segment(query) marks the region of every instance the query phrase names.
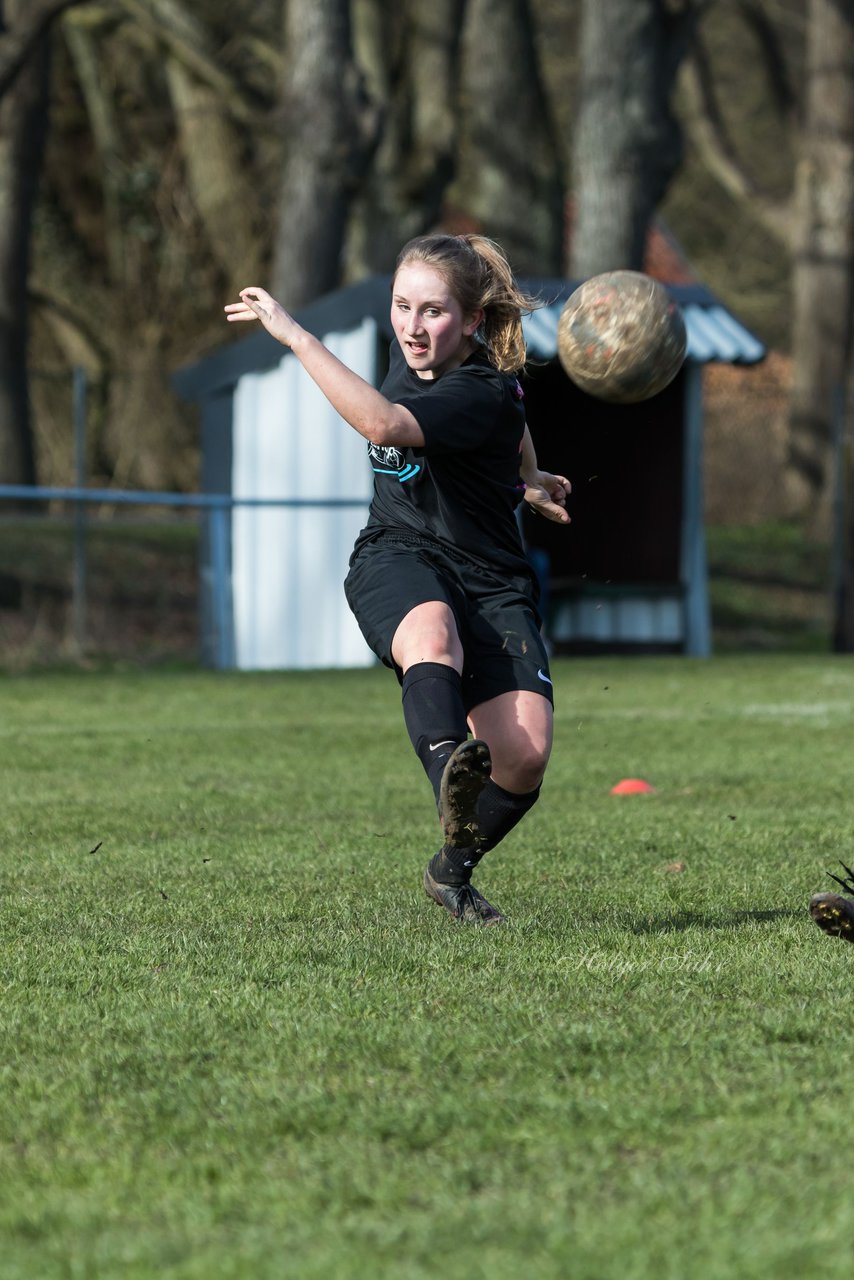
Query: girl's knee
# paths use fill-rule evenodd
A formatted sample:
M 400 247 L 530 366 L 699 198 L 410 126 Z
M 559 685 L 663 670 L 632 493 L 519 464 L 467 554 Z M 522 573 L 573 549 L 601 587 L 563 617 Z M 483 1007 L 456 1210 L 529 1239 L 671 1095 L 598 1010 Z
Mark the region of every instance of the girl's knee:
M 498 783 L 507 790 L 519 794 L 525 794 L 536 790 L 543 780 L 549 756 L 549 749 L 526 739 L 516 744 L 515 748 L 506 753 L 502 752 L 494 760 L 493 775 Z

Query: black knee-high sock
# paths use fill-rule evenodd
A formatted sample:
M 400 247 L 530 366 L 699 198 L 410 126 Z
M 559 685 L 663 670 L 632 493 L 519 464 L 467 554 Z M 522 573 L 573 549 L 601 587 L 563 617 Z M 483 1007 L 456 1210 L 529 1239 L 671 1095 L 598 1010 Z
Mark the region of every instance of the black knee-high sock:
M 402 700 L 405 723 L 414 748 L 431 783 L 438 806 L 440 784 L 445 765 L 455 748 L 468 737 L 467 721 L 462 695 L 461 677 L 455 669 L 447 665 L 430 662 L 420 662 L 407 669 L 402 682 Z
M 493 780 L 489 778 L 479 798 L 478 813 L 478 828 L 479 832 L 478 851 L 480 856 L 492 849 L 511 831 L 538 800 L 540 793 L 540 787 L 529 793 L 517 794 L 506 791 Z
M 497 845 L 518 823 L 536 802 L 540 794 L 540 787 L 531 793 L 517 794 L 508 792 L 489 778 L 480 795 L 478 805 L 478 840 L 473 848 L 457 849 L 446 846 L 435 855 L 430 864 L 430 871 L 434 878 L 443 883 L 461 885 L 469 882 L 473 871 L 483 856 Z

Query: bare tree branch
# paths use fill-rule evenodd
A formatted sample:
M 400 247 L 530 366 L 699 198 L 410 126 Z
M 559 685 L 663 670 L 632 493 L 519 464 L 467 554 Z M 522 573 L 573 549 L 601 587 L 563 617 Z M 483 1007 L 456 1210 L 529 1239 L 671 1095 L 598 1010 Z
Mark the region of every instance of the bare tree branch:
M 71 7 L 81 4 L 85 0 L 32 0 L 31 4 L 15 22 L 11 28 L 0 17 L 0 98 L 4 95 L 35 47 L 57 17 Z
M 747 27 L 753 32 L 767 71 L 767 81 L 777 108 L 781 115 L 788 118 L 794 116 L 799 106 L 798 95 L 787 65 L 777 27 L 771 20 L 759 0 L 738 0 L 738 8 Z
M 85 309 L 58 293 L 52 286 L 46 282 L 42 285 L 33 285 L 28 292 L 29 301 L 35 307 L 40 308 L 55 334 L 59 343 L 69 358 L 69 364 L 82 363 L 99 374 L 111 365 L 110 353 L 101 341 L 97 325 L 92 324 Z
M 204 84 L 217 92 L 231 115 L 242 122 L 257 124 L 259 113 L 269 109 L 275 99 L 275 92 L 266 101 L 259 101 L 251 91 L 219 63 L 207 29 L 177 0 L 116 0 L 119 7 L 166 46 L 173 57 Z M 271 78 L 271 84 L 276 91 L 279 83 Z
M 748 206 L 770 233 L 787 248 L 791 248 L 793 233 L 793 213 L 790 201 L 777 201 L 759 190 L 752 176 L 742 164 L 727 131 L 718 104 L 707 59 L 701 42 L 697 41 L 692 52 L 683 65 L 681 73 L 681 86 L 683 98 L 683 125 L 706 169 L 726 192 L 740 204 Z
M 79 21 L 77 14 L 69 14 L 63 21 L 62 28 L 66 43 L 73 62 L 86 106 L 93 138 L 100 158 L 99 170 L 104 200 L 106 248 L 111 280 L 118 282 L 123 279 L 124 241 L 120 208 L 121 141 L 113 103 L 110 94 L 106 92 L 104 79 L 99 70 L 96 47 L 88 23 Z
M 166 58 L 166 73 L 192 199 L 204 224 L 211 250 L 225 275 L 231 290 L 256 277 L 261 256 L 261 245 L 254 232 L 253 203 L 234 198 L 235 183 L 241 167 L 239 129 L 217 92 L 199 79 L 179 60 L 170 53 Z

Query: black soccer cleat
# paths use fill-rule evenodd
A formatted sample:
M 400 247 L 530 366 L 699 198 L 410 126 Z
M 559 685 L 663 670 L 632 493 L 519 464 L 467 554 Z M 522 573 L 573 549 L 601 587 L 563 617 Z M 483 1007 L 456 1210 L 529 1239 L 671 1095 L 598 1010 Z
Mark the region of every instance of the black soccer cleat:
M 832 892 L 814 894 L 810 899 L 809 910 L 812 918 L 819 927 L 830 936 L 839 937 L 854 943 L 854 900 L 850 897 L 844 897 Z M 844 879 L 832 873 L 827 873 L 847 894 L 854 895 L 854 872 L 843 862 L 839 863 L 848 877 Z
M 459 745 L 449 757 L 441 779 L 439 803 L 439 813 L 443 828 L 445 844 L 458 847 L 468 847 L 476 844 L 478 833 L 477 816 L 478 800 L 491 772 L 491 758 L 488 745 L 480 739 L 471 739 Z
M 428 865 L 424 873 L 424 886 L 426 894 L 432 901 L 445 908 L 454 919 L 461 923 L 470 923 L 488 926 L 499 924 L 505 919 L 501 912 L 487 901 L 480 892 L 470 884 L 452 885 L 439 883 L 432 878 Z
M 828 935 L 854 942 L 854 901 L 831 892 L 826 892 L 813 895 L 810 900 L 809 909 L 812 919 Z

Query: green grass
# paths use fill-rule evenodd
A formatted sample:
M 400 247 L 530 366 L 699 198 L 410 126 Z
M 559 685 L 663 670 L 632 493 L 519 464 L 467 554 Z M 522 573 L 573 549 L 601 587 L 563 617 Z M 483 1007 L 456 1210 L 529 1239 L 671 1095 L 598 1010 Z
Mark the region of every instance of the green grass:
M 711 609 L 715 651 L 829 652 L 831 645 L 832 621 L 831 548 L 806 536 L 796 523 L 778 521 L 755 525 L 708 526 L 707 531 Z
M 459 928 L 419 892 L 419 872 L 437 837 L 427 787 L 403 732 L 395 681 L 384 671 L 239 676 L 176 672 L 13 676 L 0 680 L 2 1009 L 0 1072 L 0 1275 L 4 1280 L 125 1278 L 499 1278 L 774 1280 L 851 1275 L 854 1222 L 848 1137 L 854 948 L 826 937 L 809 921 L 805 903 L 841 858 L 854 864 L 851 760 L 854 666 L 847 658 L 761 657 L 557 661 L 558 741 L 540 805 L 485 863 L 479 884 L 509 915 L 502 929 Z M 614 798 L 609 787 L 626 775 L 647 777 L 656 794 Z

